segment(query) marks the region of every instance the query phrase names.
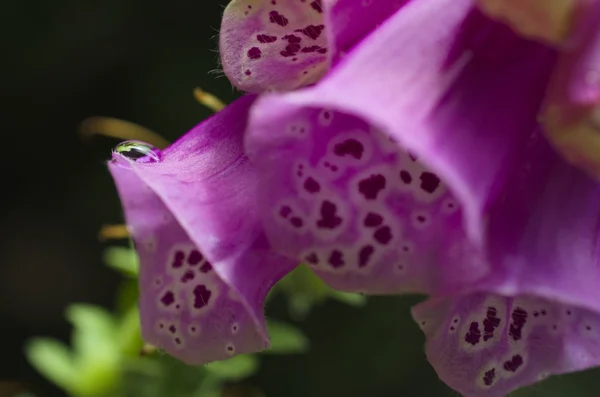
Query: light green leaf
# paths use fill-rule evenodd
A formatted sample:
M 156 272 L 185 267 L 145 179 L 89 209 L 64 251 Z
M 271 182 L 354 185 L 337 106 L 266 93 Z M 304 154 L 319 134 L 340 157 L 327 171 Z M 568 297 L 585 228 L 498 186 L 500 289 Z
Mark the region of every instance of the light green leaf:
M 136 305 L 134 305 L 123 315 L 118 324 L 118 339 L 121 349 L 126 355 L 135 357 L 139 355 L 144 343 L 141 336 L 139 311 Z
M 309 340 L 300 330 L 295 327 L 285 323 L 269 321 L 268 324 L 268 330 L 271 337 L 271 347 L 263 352 L 265 353 L 282 354 L 289 354 L 302 353 L 307 351 L 309 347 Z
M 361 307 L 365 305 L 367 301 L 366 296 L 360 294 L 343 292 L 334 290 L 331 290 L 330 296 L 334 299 L 352 306 Z
M 83 397 L 92 397 L 101 396 L 117 388 L 121 378 L 122 355 L 120 350 L 119 337 L 117 325 L 111 313 L 100 307 L 86 304 L 74 304 L 67 307 L 66 317 L 74 326 L 72 338 L 73 342 L 74 359 L 78 368 L 78 376 L 74 382 L 72 395 Z
M 308 314 L 313 306 L 324 302 L 327 298 L 329 293 L 329 289 L 322 280 L 318 277 L 305 265 L 299 265 L 276 285 L 276 289 L 284 293 L 288 301 L 288 309 L 292 317 L 296 319 L 304 319 Z
M 252 355 L 247 354 L 245 355 L 239 355 L 223 361 L 218 361 L 205 365 L 205 369 L 211 374 L 223 380 L 234 381 L 238 381 L 251 376 L 258 370 L 259 364 L 258 359 Z
M 28 342 L 25 347 L 25 352 L 28 360 L 35 369 L 56 385 L 68 391 L 73 391 L 73 383 L 78 375 L 78 369 L 75 364 L 72 353 L 67 346 L 57 340 L 49 338 L 35 338 Z
M 132 277 L 138 277 L 139 261 L 137 254 L 134 249 L 116 246 L 107 248 L 104 252 L 104 260 L 107 265 L 127 276 Z
M 119 353 L 117 327 L 114 319 L 111 313 L 100 307 L 86 304 L 72 304 L 67 308 L 66 315 L 67 319 L 74 325 L 73 338 L 73 349 L 78 358 L 83 359 L 99 360 L 103 358 L 108 359 L 112 359 L 114 355 Z

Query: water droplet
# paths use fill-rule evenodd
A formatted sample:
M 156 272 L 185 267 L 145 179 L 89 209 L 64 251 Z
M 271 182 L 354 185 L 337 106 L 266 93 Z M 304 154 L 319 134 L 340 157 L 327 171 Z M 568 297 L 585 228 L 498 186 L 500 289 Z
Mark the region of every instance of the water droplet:
M 151 163 L 159 161 L 158 150 L 157 148 L 145 142 L 139 141 L 130 140 L 121 143 L 115 147 L 114 152 L 128 159 L 136 162 L 145 163 Z

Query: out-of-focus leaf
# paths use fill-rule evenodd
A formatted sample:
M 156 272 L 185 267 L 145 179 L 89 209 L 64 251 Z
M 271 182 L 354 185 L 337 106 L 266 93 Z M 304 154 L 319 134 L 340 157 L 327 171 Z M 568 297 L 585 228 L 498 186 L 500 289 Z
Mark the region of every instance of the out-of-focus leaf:
M 298 319 L 304 319 L 308 314 L 313 306 L 321 303 L 325 301 L 330 290 L 321 279 L 314 274 L 306 265 L 300 265 L 286 276 L 276 285 L 276 289 L 284 293 L 288 301 L 288 307 L 291 317 Z
M 137 306 L 137 302 L 139 294 L 138 281 L 137 279 L 133 279 L 127 278 L 122 281 L 117 291 L 117 295 L 115 300 L 116 306 L 116 312 L 119 314 L 124 314 L 130 310 L 132 306 Z
M 120 318 L 118 329 L 118 339 L 122 352 L 129 356 L 138 356 L 142 348 L 144 343 L 141 336 L 139 312 L 137 306 L 131 306 L 127 312 Z
M 259 364 L 258 359 L 252 355 L 238 355 L 227 360 L 210 363 L 205 366 L 206 370 L 212 375 L 224 380 L 231 381 L 238 381 L 251 376 L 258 370 Z
M 74 325 L 74 329 L 72 338 L 73 342 L 74 359 L 78 368 L 78 375 L 73 386 L 75 395 L 83 397 L 101 396 L 118 387 L 121 379 L 121 364 L 122 358 L 118 336 L 118 328 L 112 315 L 104 309 L 98 306 L 83 304 L 75 304 L 68 307 L 66 317 Z
M 127 276 L 132 277 L 138 277 L 139 260 L 137 254 L 134 249 L 123 247 L 115 246 L 107 248 L 104 252 L 104 260 L 107 265 Z
M 49 338 L 35 338 L 28 342 L 25 347 L 25 352 L 28 360 L 35 369 L 56 385 L 70 392 L 72 391 L 74 382 L 77 377 L 78 370 L 75 365 L 72 352 L 61 342 L 57 340 Z
M 271 347 L 263 352 L 265 353 L 284 354 L 293 354 L 306 352 L 309 347 L 309 340 L 300 330 L 295 327 L 285 323 L 269 321 L 268 324 L 268 329 L 271 339 Z
M 330 294 L 332 298 L 341 302 L 352 306 L 361 307 L 365 305 L 367 300 L 366 296 L 360 294 L 343 292 L 334 290 L 332 290 Z
M 81 358 L 89 358 L 96 361 L 106 358 L 112 358 L 119 351 L 117 328 L 115 320 L 109 312 L 102 308 L 97 306 L 85 304 L 72 304 L 67 308 L 66 315 L 67 319 L 74 325 L 73 338 L 73 348 L 76 355 Z

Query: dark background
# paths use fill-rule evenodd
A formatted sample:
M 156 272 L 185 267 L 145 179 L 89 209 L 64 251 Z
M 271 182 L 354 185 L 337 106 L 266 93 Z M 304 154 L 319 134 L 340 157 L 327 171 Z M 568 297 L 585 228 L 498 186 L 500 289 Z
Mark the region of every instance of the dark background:
M 0 78 L 3 152 L 0 162 L 2 181 L 0 228 L 0 380 L 21 380 L 34 387 L 40 397 L 61 396 L 60 392 L 35 373 L 25 360 L 22 352 L 24 340 L 35 335 L 54 336 L 68 341 L 70 329 L 63 316 L 64 307 L 75 301 L 112 306 L 119 276 L 102 264 L 102 250 L 107 246 L 96 238 L 102 224 L 122 221 L 120 205 L 111 179 L 104 165 L 117 141 L 99 137 L 84 142 L 77 134 L 77 126 L 84 118 L 96 115 L 110 116 L 138 122 L 173 140 L 211 113 L 193 100 L 192 89 L 197 85 L 229 102 L 238 95 L 218 70 L 217 33 L 224 1 L 194 0 L 149 1 L 125 0 L 36 0 L 28 2 L 2 1 L 0 31 Z M 417 300 L 406 298 L 372 298 L 366 309 L 357 309 L 331 301 L 315 310 L 302 326 L 312 342 L 311 352 L 302 356 L 266 356 L 261 373 L 249 381 L 264 389 L 268 397 L 314 397 L 337 396 L 354 397 L 421 396 L 444 397 L 456 395 L 440 383 L 427 363 L 422 352 L 423 336 L 410 319 L 408 307 Z M 585 384 L 592 376 L 560 377 L 552 385 L 537 386 L 522 395 L 557 396 L 578 384 L 578 395 L 596 396 L 600 382 Z M 268 314 L 284 315 L 284 302 L 275 300 L 268 309 Z

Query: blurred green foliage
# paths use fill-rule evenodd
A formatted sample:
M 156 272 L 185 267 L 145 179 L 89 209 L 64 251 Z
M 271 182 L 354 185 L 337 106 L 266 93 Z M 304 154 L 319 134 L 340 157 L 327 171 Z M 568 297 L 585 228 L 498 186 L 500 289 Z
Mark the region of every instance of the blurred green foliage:
M 236 356 L 230 359 L 197 367 L 182 364 L 160 352 L 154 351 L 150 354 L 142 354 L 147 348 L 141 338 L 139 316 L 137 305 L 137 285 L 138 257 L 132 248 L 114 246 L 106 249 L 104 257 L 106 264 L 123 275 L 121 287 L 117 292 L 114 313 L 95 305 L 81 304 L 71 304 L 66 311 L 66 318 L 73 326 L 71 346 L 50 338 L 39 337 L 31 340 L 26 347 L 26 355 L 33 366 L 48 379 L 73 397 L 189 397 L 221 397 L 232 393 L 225 387 L 232 383 L 240 382 L 256 373 L 260 366 L 260 354 Z M 335 292 L 329 288 L 305 266 L 301 265 L 277 284 L 269 296 L 283 292 L 288 299 L 290 314 L 295 317 L 305 317 L 313 306 L 330 298 L 356 306 L 364 305 L 364 296 Z M 269 319 L 267 323 L 272 346 L 261 354 L 300 354 L 309 350 L 309 340 L 297 327 L 285 322 Z M 251 390 L 234 395 L 246 396 L 255 395 L 257 391 Z

